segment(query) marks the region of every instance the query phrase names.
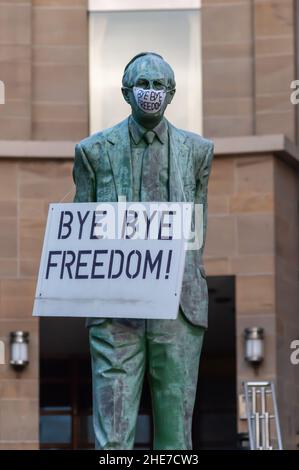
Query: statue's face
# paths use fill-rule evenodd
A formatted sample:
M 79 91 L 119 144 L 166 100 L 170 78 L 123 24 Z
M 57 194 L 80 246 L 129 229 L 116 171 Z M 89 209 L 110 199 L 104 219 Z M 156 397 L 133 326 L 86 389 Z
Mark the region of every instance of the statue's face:
M 169 90 L 168 83 L 168 79 L 165 72 L 165 68 L 159 59 L 146 57 L 132 64 L 132 86 L 129 88 L 123 88 L 123 96 L 130 105 L 132 110 L 132 114 L 137 121 L 142 124 L 147 124 L 147 127 L 154 126 L 161 120 L 168 105 L 172 100 L 175 90 Z

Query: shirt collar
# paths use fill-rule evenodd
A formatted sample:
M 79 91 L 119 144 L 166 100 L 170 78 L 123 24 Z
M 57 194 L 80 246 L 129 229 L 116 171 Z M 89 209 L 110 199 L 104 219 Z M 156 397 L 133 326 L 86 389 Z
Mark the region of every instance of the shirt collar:
M 132 137 L 135 144 L 138 145 L 142 139 L 144 135 L 148 130 L 149 129 L 146 129 L 136 122 L 136 121 L 131 114 L 129 121 L 129 129 Z M 166 143 L 167 139 L 167 126 L 165 118 L 163 117 L 162 119 L 156 127 L 151 130 L 155 133 L 159 140 L 162 144 Z

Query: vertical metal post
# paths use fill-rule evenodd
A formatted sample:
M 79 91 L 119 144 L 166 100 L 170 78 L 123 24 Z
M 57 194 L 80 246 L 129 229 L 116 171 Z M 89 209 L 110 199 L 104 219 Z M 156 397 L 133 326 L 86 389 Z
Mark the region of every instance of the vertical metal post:
M 275 392 L 275 388 L 273 382 L 260 381 L 260 382 L 244 382 L 245 401 L 250 445 L 251 450 L 273 450 L 274 448 L 282 450 L 282 442 L 279 421 L 277 404 Z M 273 419 L 275 427 L 275 435 L 272 435 L 271 428 L 271 423 Z M 271 407 L 273 407 L 273 413 Z

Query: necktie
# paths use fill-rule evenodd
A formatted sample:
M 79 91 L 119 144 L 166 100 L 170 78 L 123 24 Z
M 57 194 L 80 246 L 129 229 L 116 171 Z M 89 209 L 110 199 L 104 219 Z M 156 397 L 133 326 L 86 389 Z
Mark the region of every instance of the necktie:
M 147 144 L 150 145 L 152 144 L 155 137 L 155 132 L 151 131 L 147 131 L 144 136 L 144 138 Z
M 159 179 L 160 163 L 161 157 L 160 159 L 159 143 L 157 139 L 155 139 L 155 133 L 152 131 L 147 131 L 143 138 L 147 144 L 143 154 L 142 172 L 141 185 L 141 201 L 160 201 L 160 184 Z

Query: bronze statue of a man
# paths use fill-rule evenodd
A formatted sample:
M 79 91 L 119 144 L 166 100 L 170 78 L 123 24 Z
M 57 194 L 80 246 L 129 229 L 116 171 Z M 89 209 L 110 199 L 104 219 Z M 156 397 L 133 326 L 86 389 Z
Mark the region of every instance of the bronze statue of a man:
M 176 320 L 162 320 L 94 318 L 87 320 L 92 361 L 94 426 L 97 449 L 133 449 L 135 429 L 145 372 L 149 377 L 152 399 L 154 423 L 154 449 L 192 449 L 191 429 L 198 374 L 198 369 L 204 333 L 207 326 L 208 292 L 202 257 L 204 243 L 200 249 L 187 251 L 179 312 Z M 163 116 L 175 93 L 175 80 L 173 70 L 160 55 L 150 52 L 143 52 L 134 57 L 125 68 L 122 83 L 122 91 L 124 98 L 131 107 L 131 115 L 119 124 L 88 137 L 76 146 L 74 177 L 76 188 L 75 202 L 114 202 L 124 198 L 128 201 L 151 201 L 192 202 L 203 205 L 203 237 L 205 241 L 207 221 L 207 188 L 213 154 L 213 143 L 193 133 L 177 129 Z

